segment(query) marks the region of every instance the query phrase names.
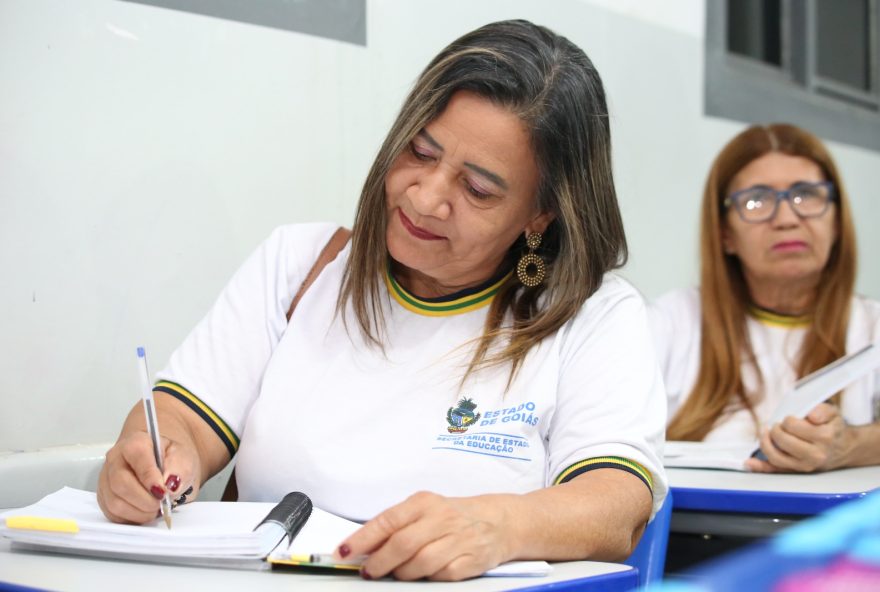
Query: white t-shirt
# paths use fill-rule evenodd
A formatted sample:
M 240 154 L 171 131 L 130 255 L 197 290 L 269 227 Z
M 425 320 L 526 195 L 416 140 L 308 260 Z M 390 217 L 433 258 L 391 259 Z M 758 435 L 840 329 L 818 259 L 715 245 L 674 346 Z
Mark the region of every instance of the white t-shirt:
M 629 471 L 652 487 L 656 509 L 665 497 L 666 483 L 659 455 L 666 420 L 662 383 L 650 340 L 644 304 L 636 290 L 612 274 L 575 317 L 529 352 L 510 390 L 505 393 L 509 367 L 479 371 L 459 389 L 459 380 L 472 353 L 467 344 L 482 334 L 493 286 L 450 299 L 418 300 L 386 278 L 387 299 L 382 302 L 387 328 L 384 350 L 365 344 L 353 315 L 348 315 L 348 330 L 335 312 L 348 246 L 322 272 L 300 300 L 289 324 L 285 317 L 291 299 L 336 227 L 328 224 L 290 225 L 276 230 L 236 273 L 208 314 L 173 354 L 168 366 L 158 376 L 158 388 L 178 397 L 199 413 L 237 455 L 236 476 L 241 500 L 271 501 L 295 490 L 306 492 L 318 507 L 355 520 L 365 520 L 422 489 L 450 496 L 532 491 L 566 480 L 591 468 L 609 466 Z
M 656 300 L 649 308 L 649 318 L 667 391 L 669 419 L 673 418 L 691 392 L 697 377 L 700 359 L 701 313 L 699 289 L 692 288 L 669 293 Z M 762 424 L 768 420 L 785 394 L 791 390 L 797 380 L 796 365 L 802 342 L 808 330 L 809 320 L 787 317 L 753 309 L 747 320 L 747 329 L 764 383 L 763 393 L 754 400 L 756 414 Z M 861 425 L 877 420 L 877 410 L 880 403 L 880 370 L 854 383 L 843 391 L 841 413 L 850 425 Z M 880 343 L 880 303 L 857 296 L 852 301 L 846 343 L 846 352 L 854 352 L 871 343 Z M 747 410 L 734 400 L 703 440 L 715 442 L 753 442 L 758 436 L 754 422 Z M 757 377 L 751 365 L 743 365 L 743 381 L 747 392 L 758 393 Z

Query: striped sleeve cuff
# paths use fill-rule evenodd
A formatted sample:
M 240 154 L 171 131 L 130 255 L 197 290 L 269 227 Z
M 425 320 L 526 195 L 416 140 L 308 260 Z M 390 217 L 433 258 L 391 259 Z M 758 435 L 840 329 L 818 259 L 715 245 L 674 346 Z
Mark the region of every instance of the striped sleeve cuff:
M 168 381 L 158 381 L 154 387 L 154 391 L 159 391 L 170 395 L 185 404 L 206 422 L 218 436 L 226 447 L 231 457 L 235 455 L 238 449 L 240 442 L 239 438 L 217 414 L 207 405 L 181 385 Z
M 554 485 L 564 483 L 586 472 L 597 469 L 608 468 L 612 468 L 625 471 L 639 478 L 646 485 L 653 496 L 653 480 L 651 472 L 639 463 L 626 458 L 614 456 L 602 456 L 579 461 L 571 465 L 562 471 L 554 482 Z

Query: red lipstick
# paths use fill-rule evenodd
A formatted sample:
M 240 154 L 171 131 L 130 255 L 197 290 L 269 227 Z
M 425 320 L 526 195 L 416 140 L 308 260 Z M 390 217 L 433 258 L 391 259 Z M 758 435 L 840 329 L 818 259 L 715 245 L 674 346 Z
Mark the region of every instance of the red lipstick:
M 444 240 L 444 237 L 431 233 L 431 232 L 417 226 L 399 209 L 399 217 L 403 226 L 410 234 L 419 239 L 424 240 Z

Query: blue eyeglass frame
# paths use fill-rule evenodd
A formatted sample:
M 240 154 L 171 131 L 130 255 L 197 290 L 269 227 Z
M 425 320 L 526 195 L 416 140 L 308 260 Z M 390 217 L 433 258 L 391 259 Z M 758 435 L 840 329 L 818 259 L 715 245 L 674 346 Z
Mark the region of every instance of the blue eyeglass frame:
M 736 197 L 753 191 L 758 187 L 751 187 L 740 190 L 729 195 L 722 203 L 727 211 L 733 206 L 742 220 L 747 223 L 761 223 L 771 220 L 776 216 L 781 201 L 788 200 L 792 210 L 799 218 L 813 218 L 823 216 L 830 204 L 836 200 L 836 191 L 834 183 L 830 181 L 822 181 L 818 182 L 798 182 L 787 189 L 778 191 L 768 187 L 761 188 L 774 195 L 774 204 L 770 213 L 767 217 L 755 220 L 748 220 L 737 205 Z M 792 192 L 805 186 L 810 187 L 825 187 L 829 191 L 825 206 L 821 212 L 809 215 L 801 214 L 790 200 Z

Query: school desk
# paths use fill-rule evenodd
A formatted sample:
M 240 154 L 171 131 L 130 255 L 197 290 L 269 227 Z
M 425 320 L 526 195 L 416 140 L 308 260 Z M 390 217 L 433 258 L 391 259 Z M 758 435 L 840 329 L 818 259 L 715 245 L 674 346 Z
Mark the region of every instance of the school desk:
M 442 592 L 452 590 L 458 592 L 512 590 L 523 592 L 564 592 L 583 591 L 622 592 L 636 588 L 638 581 L 637 570 L 622 564 L 584 561 L 555 563 L 551 575 L 544 577 L 486 577 L 451 583 L 429 582 L 401 582 L 392 580 L 366 581 L 355 575 L 337 575 L 268 571 L 251 571 L 174 566 L 9 550 L 10 542 L 0 539 L 0 591 L 34 589 L 71 591 L 118 590 L 152 592 L 159 590 L 210 590 L 214 592 L 320 591 L 349 592 Z
M 702 469 L 667 468 L 667 473 L 674 501 L 667 558 L 667 572 L 676 573 L 699 562 L 743 546 L 770 535 L 785 527 L 845 502 L 863 497 L 869 492 L 880 487 L 880 466 L 836 470 L 813 474 L 768 474 Z

